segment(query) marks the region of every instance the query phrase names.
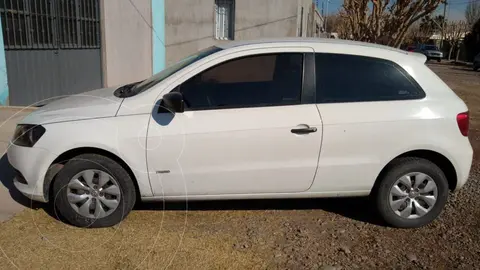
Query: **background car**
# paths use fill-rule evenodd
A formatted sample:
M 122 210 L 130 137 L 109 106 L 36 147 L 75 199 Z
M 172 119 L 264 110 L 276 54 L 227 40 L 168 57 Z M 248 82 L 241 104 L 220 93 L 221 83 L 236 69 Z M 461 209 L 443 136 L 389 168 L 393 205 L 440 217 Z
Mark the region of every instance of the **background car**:
M 408 46 L 406 49 L 406 51 L 413 52 L 415 51 L 416 47 L 417 46 Z
M 422 45 L 417 48 L 416 51 L 417 52 L 423 53 L 427 58 L 427 60 L 431 60 L 432 59 L 437 60 L 437 62 L 441 62 L 441 61 L 443 58 L 443 52 L 435 45 L 422 44 Z
M 381 217 L 392 226 L 407 228 L 423 226 L 434 220 L 442 211 L 450 191 L 459 190 L 468 179 L 473 153 L 468 137 L 469 114 L 465 103 L 425 65 L 426 58 L 421 55 L 378 45 L 338 40 L 289 39 L 224 44 L 198 52 L 148 79 L 116 88 L 102 89 L 55 101 L 33 112 L 20 122 L 8 150 L 8 159 L 17 172 L 15 187 L 31 199 L 54 204 L 57 212 L 73 225 L 83 227 L 105 227 L 119 223 L 132 209 L 136 201 L 201 200 L 371 196 Z

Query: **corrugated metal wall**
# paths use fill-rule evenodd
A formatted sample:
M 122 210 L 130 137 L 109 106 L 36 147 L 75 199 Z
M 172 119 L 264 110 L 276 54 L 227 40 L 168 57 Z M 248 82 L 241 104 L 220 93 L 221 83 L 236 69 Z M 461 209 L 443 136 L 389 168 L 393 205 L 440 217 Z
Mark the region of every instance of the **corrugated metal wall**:
M 101 59 L 100 50 L 96 49 L 86 49 L 84 50 L 35 50 L 23 51 L 21 50 L 5 51 L 8 74 L 8 78 L 10 93 L 9 101 L 11 105 L 31 105 L 37 102 L 53 97 L 64 95 L 75 94 L 102 87 L 102 82 L 100 60 Z
M 100 39 L 100 9 L 99 0 L 0 0 L 0 13 L 2 24 L 9 89 L 9 105 L 30 105 L 36 102 L 56 96 L 74 94 L 102 87 Z

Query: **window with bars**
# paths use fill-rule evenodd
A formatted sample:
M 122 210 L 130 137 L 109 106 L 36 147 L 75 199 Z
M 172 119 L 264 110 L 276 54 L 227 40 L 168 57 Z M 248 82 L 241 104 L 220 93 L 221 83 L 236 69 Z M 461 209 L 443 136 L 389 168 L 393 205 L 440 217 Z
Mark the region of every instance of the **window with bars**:
M 0 14 L 2 22 L 5 49 L 10 50 L 19 49 L 23 50 L 34 49 L 77 49 L 100 48 L 100 25 L 99 0 L 0 0 Z
M 235 0 L 215 0 L 215 38 L 219 40 L 233 40 L 234 38 L 235 9 Z

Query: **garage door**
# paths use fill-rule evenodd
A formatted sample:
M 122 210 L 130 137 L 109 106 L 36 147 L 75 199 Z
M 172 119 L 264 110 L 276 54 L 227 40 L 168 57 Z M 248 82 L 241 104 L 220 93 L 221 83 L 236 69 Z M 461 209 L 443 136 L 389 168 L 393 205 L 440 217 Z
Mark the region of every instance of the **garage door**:
M 102 87 L 101 64 L 100 29 L 100 21 L 99 0 L 0 0 L 0 14 L 2 22 L 9 89 L 9 99 L 10 105 L 29 105 L 39 103 L 43 103 L 53 97 L 75 94 Z

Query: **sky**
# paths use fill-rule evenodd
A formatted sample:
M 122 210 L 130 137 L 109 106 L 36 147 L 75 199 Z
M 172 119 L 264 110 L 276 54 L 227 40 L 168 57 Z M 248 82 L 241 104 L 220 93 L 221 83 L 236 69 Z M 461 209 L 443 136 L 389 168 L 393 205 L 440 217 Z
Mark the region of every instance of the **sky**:
M 448 0 L 447 11 L 447 20 L 465 20 L 465 10 L 468 2 L 476 2 L 474 1 L 480 2 L 480 0 Z M 344 0 L 330 0 L 328 13 L 335 13 L 340 10 Z M 436 12 L 438 14 L 443 14 L 443 4 L 439 6 Z M 318 0 L 320 10 L 323 2 L 326 4 L 326 0 Z

